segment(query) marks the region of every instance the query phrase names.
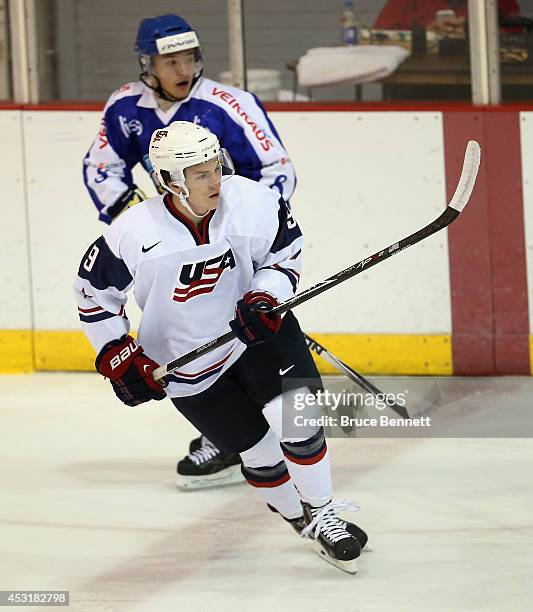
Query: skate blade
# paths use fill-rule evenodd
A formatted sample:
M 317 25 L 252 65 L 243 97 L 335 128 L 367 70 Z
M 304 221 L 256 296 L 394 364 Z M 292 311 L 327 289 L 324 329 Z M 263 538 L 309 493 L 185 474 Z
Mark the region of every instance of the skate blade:
M 335 559 L 328 554 L 322 547 L 318 541 L 313 541 L 313 551 L 323 560 L 327 562 L 337 568 L 347 573 L 352 574 L 356 574 L 358 570 L 357 565 L 357 559 L 347 561 L 343 561 Z
M 227 468 L 220 472 L 203 476 L 186 476 L 178 474 L 176 482 L 177 488 L 184 491 L 214 488 L 245 482 L 239 465 L 235 465 Z

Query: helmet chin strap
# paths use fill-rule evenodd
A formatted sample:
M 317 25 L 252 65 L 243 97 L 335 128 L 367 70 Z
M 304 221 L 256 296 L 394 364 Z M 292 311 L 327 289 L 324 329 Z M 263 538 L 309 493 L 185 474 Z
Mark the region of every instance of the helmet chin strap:
M 173 103 L 179 101 L 178 99 L 165 92 L 162 87 L 158 79 L 153 74 L 141 73 L 140 77 L 139 77 L 142 82 L 153 91 L 162 99 L 169 102 Z M 157 86 L 152 85 L 151 79 L 153 79 L 157 82 Z
M 145 69 L 139 57 L 139 61 L 141 66 L 141 73 L 139 76 L 140 81 L 155 92 L 163 100 L 173 103 L 182 101 L 183 100 L 174 97 L 163 89 L 159 80 L 153 71 Z M 193 77 L 190 90 L 192 90 L 202 75 L 203 73 L 203 64 L 200 69 Z M 156 81 L 156 86 L 151 82 L 151 78 Z
M 194 211 L 189 204 L 187 200 L 189 196 L 189 191 L 185 185 L 181 186 L 181 183 L 172 183 L 180 185 L 182 191 L 177 191 L 173 189 L 167 184 L 166 188 L 173 194 L 177 196 L 179 200 L 183 207 L 187 210 L 195 217 L 201 219 L 208 215 L 210 211 L 208 210 L 203 214 L 199 214 Z

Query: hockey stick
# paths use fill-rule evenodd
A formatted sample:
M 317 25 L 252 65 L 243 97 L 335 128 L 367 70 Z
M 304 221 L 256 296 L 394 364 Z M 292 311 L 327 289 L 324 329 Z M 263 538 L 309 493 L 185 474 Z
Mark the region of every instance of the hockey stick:
M 452 199 L 442 214 L 428 225 L 407 237 L 384 249 L 360 261 L 300 293 L 272 309 L 271 313 L 283 313 L 297 306 L 393 256 L 434 234 L 451 224 L 459 215 L 467 204 L 474 186 L 480 163 L 480 145 L 472 139 L 467 146 L 461 174 L 459 181 Z M 229 331 L 184 355 L 173 360 L 167 364 L 161 366 L 153 371 L 153 376 L 155 380 L 161 379 L 170 372 L 191 362 L 203 355 L 231 341 L 236 337 L 233 331 Z
M 341 372 L 351 380 L 357 384 L 366 391 L 377 397 L 385 397 L 384 393 L 378 389 L 375 385 L 360 374 L 355 371 L 312 338 L 305 334 L 304 335 L 307 343 L 310 350 L 314 352 Z M 410 418 L 409 414 L 406 408 L 395 403 L 391 404 L 387 403 L 387 405 L 404 419 Z

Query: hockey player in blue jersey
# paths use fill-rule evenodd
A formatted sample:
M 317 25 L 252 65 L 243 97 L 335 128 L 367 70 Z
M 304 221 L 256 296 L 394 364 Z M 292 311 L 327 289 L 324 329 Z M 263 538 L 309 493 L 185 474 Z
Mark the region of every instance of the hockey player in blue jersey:
M 158 184 L 149 160 L 148 149 L 151 133 L 177 120 L 184 120 L 203 125 L 216 135 L 233 160 L 237 174 L 265 184 L 275 190 L 287 200 L 291 197 L 296 181 L 293 167 L 278 135 L 259 100 L 252 94 L 202 77 L 202 55 L 198 35 L 185 20 L 175 15 L 165 15 L 143 20 L 140 24 L 135 45 L 141 68 L 140 81 L 124 84 L 111 95 L 105 106 L 99 132 L 84 160 L 83 174 L 85 183 L 102 221 L 109 223 L 127 208 L 145 199 L 145 194 L 133 183 L 132 168 L 139 162 Z M 205 436 L 191 441 L 190 454 L 178 463 L 178 487 L 183 488 L 202 488 L 242 481 L 238 455 L 220 452 Z
M 310 535 L 318 556 L 349 573 L 357 572 L 356 561 L 368 538 L 362 529 L 338 518 L 335 511 L 347 505 L 333 501 L 329 454 L 322 427 L 312 426 L 303 437 L 284 434 L 282 420 L 283 406 L 291 405 L 299 394 L 309 394 L 321 388 L 321 380 L 294 314 L 270 315 L 266 310 L 295 295 L 300 275 L 303 244 L 302 233 L 284 199 L 265 186 L 232 173 L 231 163 L 212 132 L 190 122 L 176 122 L 153 133 L 149 155 L 165 193 L 125 211 L 89 248 L 81 261 L 75 287 L 82 327 L 97 354 L 96 369 L 110 380 L 118 399 L 131 406 L 168 396 L 178 410 L 219 448 L 241 455 L 243 476 L 269 507 L 287 520 L 298 533 Z M 167 376 L 164 390 L 153 377 L 154 368 L 228 331 L 230 326 L 237 337 Z M 124 313 L 128 293 L 133 287 L 142 315 L 137 343 L 129 334 L 129 323 Z
M 84 160 L 84 181 L 102 221 L 109 223 L 126 208 L 146 198 L 133 182 L 131 170 L 139 162 L 152 175 L 148 152 L 148 145 L 152 132 L 177 120 L 186 120 L 206 127 L 217 136 L 232 158 L 237 174 L 265 184 L 279 191 L 287 201 L 295 188 L 295 176 L 292 164 L 275 128 L 256 95 L 202 77 L 203 67 L 201 49 L 197 34 L 184 19 L 172 14 L 143 20 L 140 25 L 135 46 L 141 66 L 140 81 L 124 84 L 111 95 L 105 106 L 99 132 Z

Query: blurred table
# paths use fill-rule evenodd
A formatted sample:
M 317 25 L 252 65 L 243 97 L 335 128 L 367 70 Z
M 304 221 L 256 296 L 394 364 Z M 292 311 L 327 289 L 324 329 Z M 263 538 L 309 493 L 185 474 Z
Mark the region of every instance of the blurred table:
M 448 87 L 453 94 L 453 87 L 466 89 L 471 85 L 469 56 L 465 55 L 442 56 L 435 53 L 431 53 L 420 57 L 408 57 L 398 68 L 394 73 L 378 82 L 383 85 L 383 101 L 417 99 L 417 89 L 421 92 L 425 89 Z M 513 87 L 515 91 L 518 89 L 527 94 L 527 98 L 533 100 L 533 61 L 501 63 L 501 82 L 503 88 Z M 291 60 L 286 63 L 287 68 L 293 75 L 293 93 L 295 97 L 298 88 L 297 79 L 297 60 Z M 354 98 L 357 102 L 362 100 L 362 85 L 355 85 L 354 90 Z M 467 93 L 462 98 L 469 101 L 470 97 Z M 312 100 L 311 88 L 306 92 Z M 407 93 L 404 88 L 408 87 L 410 92 L 406 95 L 401 95 Z M 440 99 L 438 93 L 434 99 Z M 451 99 L 462 99 L 457 97 Z
M 394 73 L 381 81 L 383 85 L 383 100 L 389 100 L 393 99 L 394 88 L 398 86 L 428 87 L 435 86 L 467 86 L 471 85 L 470 72 L 470 65 L 468 57 L 460 55 L 454 56 L 443 56 L 432 54 L 419 57 L 409 57 L 402 63 Z M 533 87 L 533 64 L 529 62 L 519 62 L 501 65 L 501 78 L 502 86 L 519 86 L 525 89 Z M 530 95 L 533 99 L 533 89 Z
M 292 73 L 293 77 L 293 88 L 292 86 L 293 101 L 295 101 L 297 96 L 299 86 L 298 83 L 297 70 L 298 60 L 288 60 L 285 65 L 287 69 Z M 362 101 L 362 84 L 354 84 L 354 100 L 358 101 Z M 306 87 L 306 93 L 308 100 L 312 101 L 312 90 L 316 87 Z

